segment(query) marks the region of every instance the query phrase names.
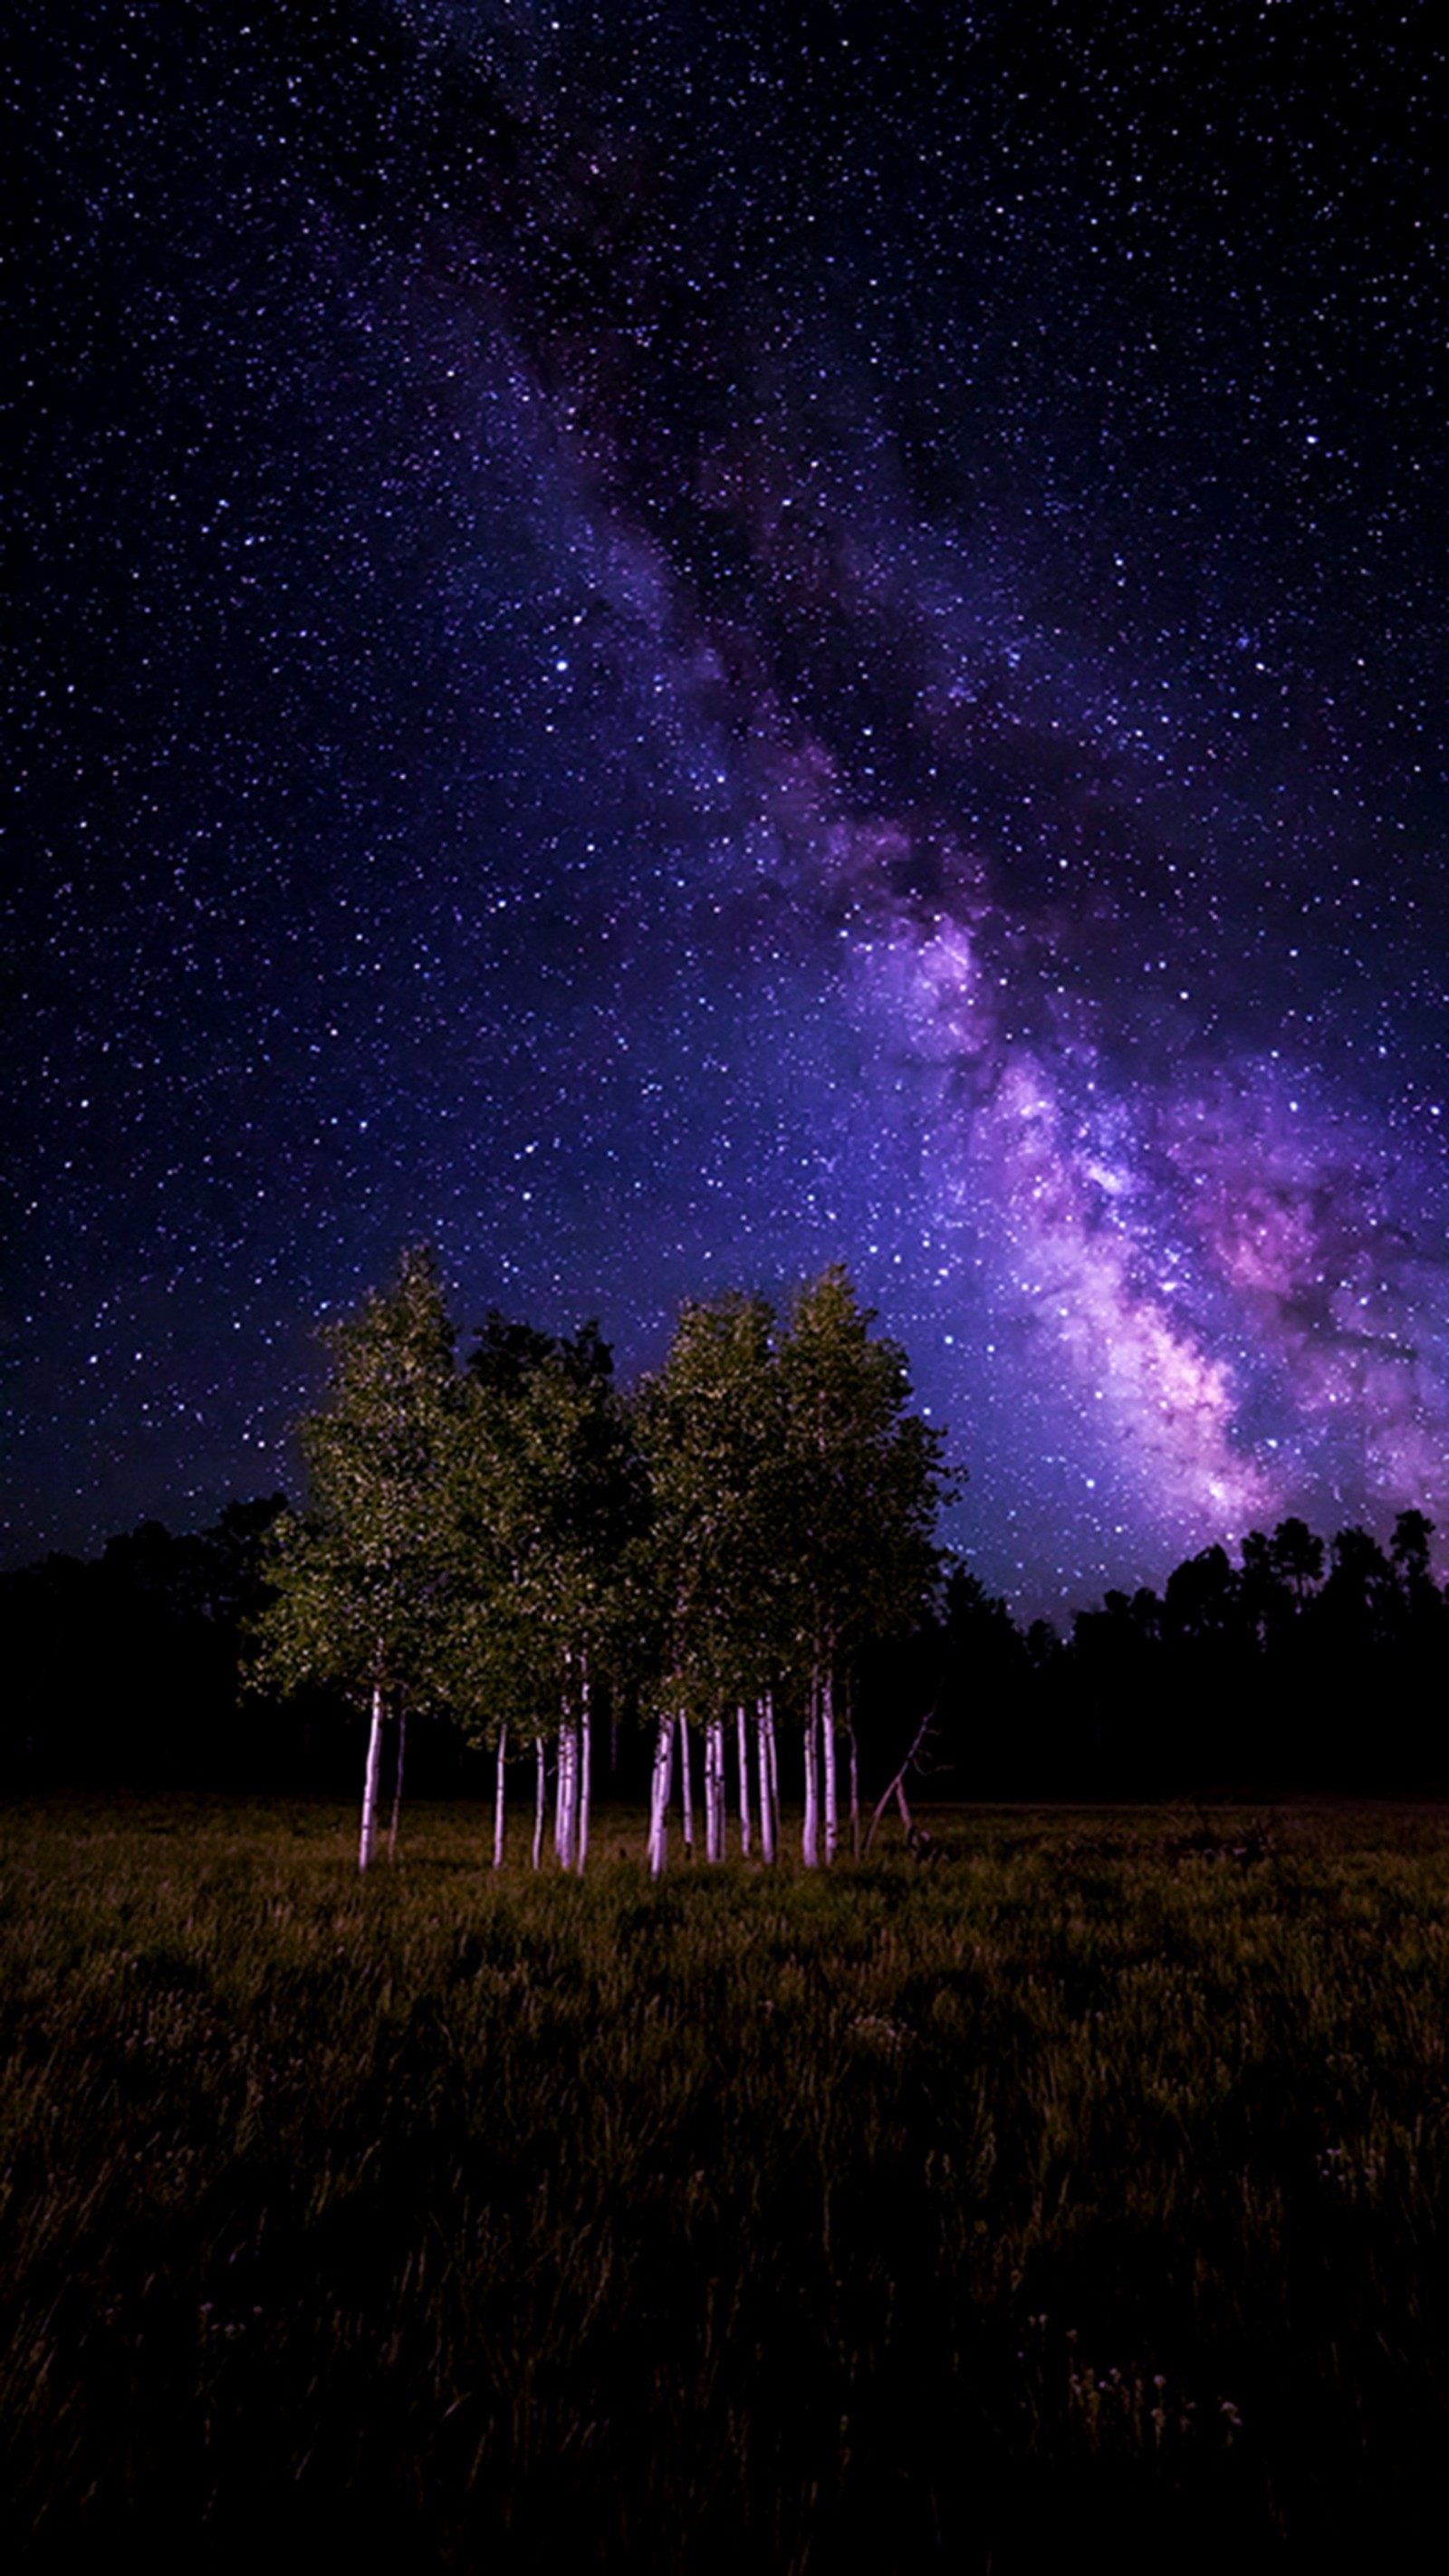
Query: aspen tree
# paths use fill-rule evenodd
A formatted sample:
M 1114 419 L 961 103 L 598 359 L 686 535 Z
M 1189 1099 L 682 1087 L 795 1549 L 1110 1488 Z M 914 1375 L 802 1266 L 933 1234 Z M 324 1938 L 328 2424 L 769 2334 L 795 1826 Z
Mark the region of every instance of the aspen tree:
M 709 1862 L 716 1863 L 725 1859 L 727 1835 L 725 1724 L 723 1715 L 713 1714 L 705 1721 L 705 1785 L 706 1857 Z
M 606 1662 L 621 1559 L 637 1497 L 622 1409 L 612 1393 L 610 1355 L 591 1324 L 572 1340 L 558 1341 L 492 1315 L 470 1357 L 455 1452 L 453 1533 L 461 1586 L 470 1589 L 476 1612 L 462 1639 L 459 1684 L 485 1733 L 512 1724 L 525 1737 L 539 1745 L 555 1747 L 554 1853 L 564 1869 L 582 1869 L 588 1850 L 590 1660 Z
M 584 1871 L 589 1845 L 591 1781 L 591 1729 L 590 1688 L 587 1649 L 580 1653 L 578 1716 L 577 1720 L 578 1756 L 577 1805 L 575 1823 L 575 1866 L 580 1873 Z
M 823 1772 L 823 1825 L 824 1859 L 827 1866 L 833 1862 L 838 1846 L 837 1753 L 832 1669 L 827 1667 L 822 1675 L 820 1693 L 820 1717 Z
M 674 1724 L 673 1716 L 665 1713 L 657 1720 L 654 1758 L 651 1781 L 651 1813 L 649 1847 L 649 1864 L 651 1875 L 657 1877 L 663 1873 L 667 1857 L 667 1823 Z
M 401 1722 L 402 1693 L 421 1705 L 437 1699 L 450 1599 L 446 1527 L 446 1463 L 457 1396 L 452 1333 L 432 1252 L 424 1247 L 404 1252 L 392 1287 L 371 1295 L 357 1315 L 320 1330 L 332 1362 L 327 1402 L 296 1429 L 307 1472 L 307 1511 L 276 1523 L 269 1569 L 270 1600 L 257 1624 L 257 1680 L 287 1689 L 307 1680 L 332 1683 L 367 1706 L 369 1721 L 359 1842 L 359 1869 L 367 1870 L 375 1851 L 384 1726 L 391 1706 Z
M 681 1708 L 677 1715 L 681 1785 L 682 1823 L 682 1837 L 687 1856 L 692 1859 L 694 1847 L 694 1805 L 690 1741 L 687 1717 Z
M 807 1866 L 834 1859 L 839 1840 L 837 1722 L 851 1660 L 864 1638 L 907 1624 L 928 1599 L 939 1574 L 940 1554 L 933 1537 L 937 1512 L 948 1491 L 941 1434 L 908 1411 L 910 1388 L 904 1352 L 890 1340 L 872 1338 L 873 1311 L 859 1307 L 847 1272 L 835 1265 L 798 1293 L 778 1354 L 785 1430 L 778 1471 L 783 1500 L 777 1517 L 790 1534 L 781 1562 L 806 1709 L 803 1853 Z
M 505 1835 L 505 1790 L 508 1731 L 506 1721 L 498 1725 L 495 1753 L 496 1764 L 493 1845 L 493 1867 L 500 1870 L 503 1864 Z
M 775 1760 L 772 1701 L 767 1693 L 756 1702 L 756 1749 L 762 1857 L 768 1865 L 774 1863 L 777 1847 L 778 1788 Z
M 812 1680 L 812 1685 L 808 1694 L 803 1749 L 802 1858 L 806 1867 L 817 1866 L 819 1855 L 819 1779 L 818 1760 L 819 1716 L 818 1699 Z
M 710 1858 L 723 1858 L 723 1713 L 768 1685 L 773 1648 L 769 1606 L 776 1584 L 767 1496 L 780 1429 L 771 1310 L 762 1299 L 731 1292 L 707 1304 L 692 1302 L 682 1308 L 666 1363 L 638 1391 L 638 1437 L 650 1478 L 654 1514 L 646 1559 L 660 1627 L 655 1706 L 672 1710 L 678 1729 L 686 1846 L 693 1846 L 693 1804 L 689 1730 L 696 1719 L 705 1733 L 705 1847 Z
M 383 1685 L 380 1679 L 376 1679 L 372 1689 L 368 1740 L 365 1758 L 359 1846 L 359 1871 L 366 1871 L 374 1850 L 385 1708 Z
M 717 1843 L 717 1813 L 715 1793 L 715 1721 L 712 1717 L 705 1719 L 703 1731 L 703 1795 L 706 1861 L 712 1864 L 721 1856 Z
M 742 1700 L 737 1706 L 738 1785 L 741 1849 L 743 1857 L 750 1857 L 752 1842 L 750 1779 L 750 1761 L 746 1709 Z
M 572 1869 L 574 1854 L 575 1743 L 573 1723 L 565 1713 L 560 1719 L 556 1741 L 555 1808 L 554 1848 L 556 1857 L 564 1868 Z

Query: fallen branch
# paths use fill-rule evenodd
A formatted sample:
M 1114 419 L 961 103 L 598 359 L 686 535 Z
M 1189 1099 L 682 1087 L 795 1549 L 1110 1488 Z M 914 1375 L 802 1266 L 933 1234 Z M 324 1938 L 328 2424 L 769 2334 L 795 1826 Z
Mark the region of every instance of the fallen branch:
M 921 1839 L 911 1814 L 905 1790 L 905 1780 L 935 1726 L 936 1711 L 933 1706 L 925 1715 L 904 1761 L 877 1803 L 863 1842 L 861 1858 L 868 1857 L 875 1831 L 888 1805 L 895 1800 L 904 1826 L 908 1845 L 914 1853 L 919 1851 Z

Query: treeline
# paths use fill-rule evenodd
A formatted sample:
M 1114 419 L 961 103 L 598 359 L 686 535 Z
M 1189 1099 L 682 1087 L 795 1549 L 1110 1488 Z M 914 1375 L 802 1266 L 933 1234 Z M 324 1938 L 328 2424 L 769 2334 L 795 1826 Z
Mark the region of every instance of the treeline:
M 1398 1513 L 1387 1551 L 1363 1527 L 1345 1526 L 1327 1544 L 1296 1517 L 1244 1538 L 1237 1567 L 1217 1544 L 1175 1568 L 1162 1591 L 1107 1592 L 1102 1609 L 1076 1615 L 1067 1663 L 1075 1702 L 1104 1766 L 1144 1785 L 1178 1786 L 1188 1774 L 1181 1753 L 1191 1747 L 1197 1776 L 1347 1790 L 1411 1790 L 1449 1781 L 1444 1719 L 1449 1608 L 1430 1568 L 1433 1524 L 1416 1508 Z
M 1063 1638 L 1044 1621 L 1024 1630 L 937 1541 L 936 1518 L 949 1484 L 939 1436 L 910 1411 L 905 1354 L 875 1335 L 840 1270 L 805 1289 L 783 1324 L 761 1299 L 736 1296 L 685 1306 L 664 1368 L 624 1392 L 595 1326 L 561 1339 L 491 1313 L 463 1363 L 429 1256 L 410 1254 L 391 1287 L 327 1335 L 333 1372 L 325 1403 L 299 1429 L 309 1488 L 300 1512 L 279 1497 L 231 1505 L 208 1531 L 181 1538 L 147 1522 L 87 1564 L 60 1555 L 0 1578 L 0 1642 L 7 1677 L 0 1774 L 9 1790 L 50 1785 L 344 1790 L 354 1785 L 365 1718 L 372 1833 L 405 1764 L 411 1791 L 494 1795 L 523 1772 L 530 1843 L 576 1866 L 587 1849 L 590 1789 L 652 1800 L 656 1861 L 662 1863 L 671 1813 L 701 1851 L 774 1845 L 784 1796 L 814 1859 L 859 1840 L 871 1806 L 911 1751 L 910 1797 L 1064 1798 L 1431 1790 L 1449 1780 L 1442 1716 L 1449 1608 L 1430 1568 L 1431 1523 L 1404 1510 L 1386 1547 L 1357 1527 L 1324 1542 L 1295 1519 L 1245 1539 L 1238 1565 L 1216 1546 L 1179 1565 L 1161 1591 L 1111 1592 Z
M 212 1527 L 179 1537 L 153 1519 L 109 1540 L 95 1560 L 59 1554 L 0 1576 L 0 1648 L 6 1684 L 0 1703 L 0 1777 L 6 1788 L 332 1789 L 354 1765 L 355 1718 L 335 1694 L 314 1691 L 286 1704 L 243 1697 L 249 1631 L 265 1605 L 267 1536 L 287 1507 L 283 1494 L 230 1504 Z

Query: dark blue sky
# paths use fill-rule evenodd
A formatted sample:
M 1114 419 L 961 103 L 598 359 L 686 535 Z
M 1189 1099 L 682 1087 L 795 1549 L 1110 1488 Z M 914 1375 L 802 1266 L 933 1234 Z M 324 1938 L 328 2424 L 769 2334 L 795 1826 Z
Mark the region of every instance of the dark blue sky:
M 954 1534 L 1018 1608 L 1063 1608 L 1295 1509 L 1324 1529 L 1417 1503 L 1449 1525 L 1449 904 L 1446 900 L 1445 66 L 1425 12 L 1324 6 L 953 9 L 360 5 L 172 8 L 62 3 L 17 11 L 22 199 L 8 1084 L 7 1557 L 84 1545 L 148 1512 L 182 1525 L 292 1476 L 284 1426 L 320 1383 L 311 1325 L 386 1277 L 404 1240 L 436 1239 L 464 1326 L 493 1302 L 555 1329 L 597 1313 L 626 1373 L 659 1357 L 680 1297 L 850 1265 L 971 1476 Z

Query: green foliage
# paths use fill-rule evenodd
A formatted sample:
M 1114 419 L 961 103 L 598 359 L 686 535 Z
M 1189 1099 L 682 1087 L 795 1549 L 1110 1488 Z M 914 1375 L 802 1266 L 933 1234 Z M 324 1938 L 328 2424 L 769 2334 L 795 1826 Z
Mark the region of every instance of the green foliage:
M 329 1680 L 353 1695 L 402 1689 L 421 1699 L 433 1688 L 447 1601 L 449 1440 L 457 1403 L 452 1334 L 432 1254 L 422 1248 L 404 1253 L 392 1289 L 371 1295 L 357 1316 L 322 1329 L 333 1366 L 327 1404 L 297 1426 L 309 1486 L 306 1515 L 286 1515 L 275 1526 L 270 1564 L 272 1598 L 256 1626 L 255 1679 L 259 1687 L 286 1689 L 308 1680 Z
M 0 2513 L 12 2564 L 91 2564 L 121 2539 L 165 2565 L 388 2547 L 436 2568 L 554 2564 L 586 2530 L 591 2568 L 644 2571 L 728 2564 L 1032 2569 L 1102 2555 L 1122 2569 L 1437 2563 L 1449 2361 L 1449 2119 L 1442 2065 L 1449 1978 L 1449 1835 L 1441 1816 L 1277 1817 L 1271 1833 L 1203 1835 L 1151 1814 L 931 1816 L 957 1857 L 933 1872 L 893 1857 L 835 1877 L 726 1868 L 644 1884 L 634 1821 L 607 1822 L 596 1880 L 485 1871 L 477 1811 L 420 1813 L 408 1863 L 381 1881 L 354 1877 L 349 1830 L 327 1809 L 169 1804 L 8 1809 L 0 1820 Z
M 561 1341 L 491 1310 L 461 1377 L 432 1256 L 405 1253 L 394 1286 L 326 1335 L 334 1367 L 328 1403 L 299 1426 L 309 1485 L 308 1514 L 279 1522 L 272 1553 L 273 1597 L 257 1629 L 256 1683 L 277 1690 L 310 1680 L 448 1707 L 476 1742 L 554 1733 L 588 1675 L 611 1673 L 650 1704 L 711 1714 L 792 1674 L 802 1688 L 832 1677 L 869 1637 L 909 1623 L 940 1571 L 933 1524 L 946 1490 L 939 1435 L 910 1413 L 905 1354 L 879 1339 L 840 1267 L 800 1292 L 783 1338 L 765 1301 L 741 1294 L 683 1307 L 667 1365 L 626 1405 L 614 1393 L 609 1353 L 594 1324 Z
M 666 1364 L 639 1392 L 636 1427 L 650 1478 L 652 1510 L 646 1574 L 663 1612 L 654 1696 L 660 1705 L 703 1716 L 769 1688 L 786 1650 L 782 1611 L 789 1542 L 781 1517 L 781 1468 L 786 1417 L 774 1343 L 774 1315 L 763 1298 L 728 1292 L 710 1303 L 690 1301 L 682 1307 Z
M 572 1341 L 557 1342 L 491 1316 L 462 1385 L 449 1453 L 447 1545 L 455 1607 L 443 1667 L 453 1704 L 479 1734 L 495 1741 L 500 1726 L 538 1736 L 555 1730 L 574 1671 L 607 1669 L 617 1642 L 622 1557 L 643 1505 L 625 1413 L 612 1388 L 608 1354 L 591 1325 Z
M 909 1411 L 910 1387 L 904 1354 L 893 1342 L 871 1337 L 872 1313 L 859 1307 L 846 1271 L 836 1266 L 798 1294 L 785 1333 L 764 1299 L 736 1293 L 684 1305 L 665 1367 L 640 1390 L 639 1419 L 654 1501 L 653 1576 L 668 1610 L 659 1689 L 664 1704 L 708 1714 L 791 1676 L 802 1690 L 812 1674 L 850 1658 L 866 1640 L 907 1624 L 929 1598 L 941 1568 L 934 1521 L 947 1492 L 940 1435 Z
M 867 1636 L 887 1634 L 910 1623 L 930 1598 L 943 1564 L 935 1539 L 936 1516 L 950 1492 L 940 1433 L 908 1410 L 911 1392 L 906 1355 L 896 1342 L 872 1336 L 873 1310 L 860 1308 L 846 1271 L 835 1265 L 797 1296 L 779 1355 L 785 1418 L 783 1473 L 792 1527 L 788 1577 L 798 1633 L 815 1666 L 825 1668 Z

